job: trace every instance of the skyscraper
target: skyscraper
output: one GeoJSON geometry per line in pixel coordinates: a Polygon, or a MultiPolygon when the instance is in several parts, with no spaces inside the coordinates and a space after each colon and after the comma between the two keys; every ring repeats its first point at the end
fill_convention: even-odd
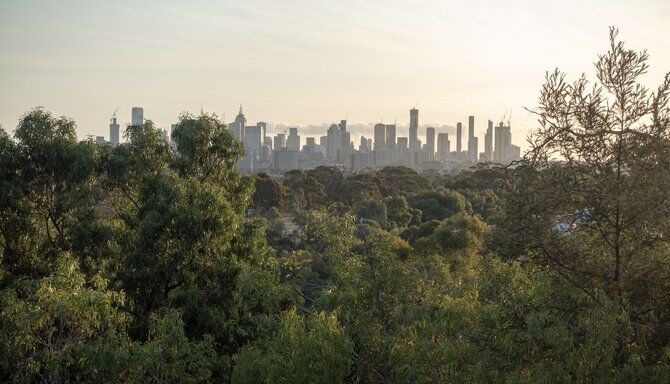
{"type": "Polygon", "coordinates": [[[488,120],[488,124],[487,129],[485,136],[485,146],[484,151],[485,161],[489,162],[493,162],[493,121],[488,120]]]}
{"type": "Polygon", "coordinates": [[[494,140],[494,153],[493,157],[495,163],[503,163],[507,161],[511,156],[510,152],[511,142],[511,129],[509,125],[505,126],[503,122],[500,122],[498,126],[495,127],[494,131],[495,135],[494,140]]]}
{"type": "Polygon", "coordinates": [[[386,138],[385,140],[386,148],[390,150],[390,151],[394,151],[396,146],[396,126],[395,124],[389,125],[391,124],[387,124],[385,127],[386,133],[386,138]]]}
{"type": "Polygon", "coordinates": [[[386,127],[383,123],[379,123],[374,125],[374,150],[377,151],[386,148],[386,127]]]}
{"type": "Polygon", "coordinates": [[[117,121],[116,113],[115,112],[111,119],[111,121],[109,125],[110,137],[110,141],[111,145],[115,147],[119,145],[119,135],[120,129],[119,125],[117,121]]]}
{"type": "Polygon", "coordinates": [[[478,138],[473,136],[469,139],[468,144],[468,160],[473,163],[477,163],[478,161],[478,138]]]}
{"type": "Polygon", "coordinates": [[[474,116],[469,116],[468,121],[468,130],[469,128],[468,134],[468,138],[470,138],[474,137],[474,116]]]}
{"type": "Polygon", "coordinates": [[[478,138],[474,134],[474,116],[469,116],[468,121],[468,157],[471,163],[476,163],[478,159],[478,138]]]}
{"type": "Polygon", "coordinates": [[[409,139],[409,147],[410,151],[414,151],[418,150],[418,131],[419,111],[415,108],[411,108],[410,111],[409,139]]]}
{"type": "Polygon", "coordinates": [[[133,107],[131,111],[131,125],[135,126],[144,124],[144,120],[143,109],[142,107],[133,107]]]}
{"type": "Polygon", "coordinates": [[[245,135],[245,128],[247,120],[243,113],[242,105],[240,105],[239,112],[235,119],[235,121],[229,124],[229,128],[235,137],[240,141],[244,141],[245,135]]]}
{"type": "Polygon", "coordinates": [[[460,154],[462,149],[461,145],[462,139],[462,123],[458,121],[456,128],[456,151],[459,156],[460,154]]]}
{"type": "Polygon", "coordinates": [[[373,143],[372,144],[372,139],[367,139],[366,137],[362,136],[361,137],[359,147],[359,151],[362,152],[371,152],[373,143]]]}
{"type": "Polygon", "coordinates": [[[428,159],[431,160],[434,158],[435,150],[435,129],[432,127],[428,127],[426,130],[426,149],[428,153],[428,159]]]}
{"type": "Polygon", "coordinates": [[[300,148],[300,136],[297,132],[297,128],[289,128],[289,134],[287,138],[287,140],[286,147],[290,150],[299,150],[300,148]]]}
{"type": "Polygon", "coordinates": [[[251,126],[245,127],[245,140],[244,142],[246,151],[245,156],[251,156],[255,159],[259,159],[261,155],[262,131],[262,127],[257,125],[255,126],[251,126]]]}
{"type": "Polygon", "coordinates": [[[274,138],[273,148],[274,150],[278,150],[284,148],[285,148],[285,136],[287,136],[283,133],[278,133],[274,138]]]}
{"type": "Polygon", "coordinates": [[[450,144],[449,137],[448,133],[438,133],[437,138],[437,159],[442,161],[447,160],[450,152],[450,144]]]}

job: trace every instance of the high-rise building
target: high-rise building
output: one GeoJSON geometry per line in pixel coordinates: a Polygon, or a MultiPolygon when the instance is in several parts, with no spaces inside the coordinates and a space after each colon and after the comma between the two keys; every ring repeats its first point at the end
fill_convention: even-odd
{"type": "Polygon", "coordinates": [[[479,156],[478,151],[478,139],[474,133],[475,128],[474,127],[474,116],[469,116],[468,121],[468,157],[470,162],[475,163],[477,162],[479,156]]]}
{"type": "Polygon", "coordinates": [[[462,142],[462,124],[461,122],[457,122],[456,129],[456,151],[459,156],[462,150],[461,144],[462,142]]]}
{"type": "Polygon", "coordinates": [[[379,123],[374,125],[374,150],[377,151],[386,148],[386,127],[383,123],[379,123]]]}
{"type": "Polygon", "coordinates": [[[245,135],[245,129],[247,120],[243,113],[242,105],[240,105],[239,112],[234,121],[228,125],[229,128],[235,137],[240,141],[244,141],[245,135]]]}
{"type": "Polygon", "coordinates": [[[509,125],[505,126],[503,122],[500,122],[498,126],[495,127],[494,131],[495,135],[494,140],[494,153],[493,157],[495,163],[505,163],[511,156],[510,152],[511,142],[511,129],[509,125]]]}
{"type": "Polygon", "coordinates": [[[283,133],[278,133],[274,138],[273,148],[274,150],[278,150],[286,147],[285,138],[286,135],[283,133]]]}
{"type": "Polygon", "coordinates": [[[449,156],[450,150],[450,144],[449,137],[448,133],[438,133],[437,138],[437,159],[443,161],[447,160],[449,156]]]}
{"type": "Polygon", "coordinates": [[[350,132],[346,132],[347,120],[341,120],[339,124],[332,124],[327,132],[326,147],[326,158],[334,162],[339,163],[349,164],[351,160],[350,154],[351,152],[351,145],[350,132]]]}
{"type": "Polygon", "coordinates": [[[488,120],[487,130],[485,135],[485,139],[484,156],[485,157],[484,161],[489,162],[493,162],[493,121],[488,120]]]}
{"type": "Polygon", "coordinates": [[[287,138],[287,142],[286,145],[287,149],[292,150],[299,150],[300,148],[300,136],[297,132],[297,128],[289,128],[289,134],[287,138]]]}
{"type": "Polygon", "coordinates": [[[347,125],[347,120],[341,120],[338,126],[341,131],[346,131],[347,125]]]}
{"type": "Polygon", "coordinates": [[[117,121],[116,113],[114,113],[109,124],[110,140],[111,145],[115,147],[119,145],[119,141],[120,127],[117,121]]]}
{"type": "Polygon", "coordinates": [[[429,126],[426,130],[426,150],[428,153],[428,159],[430,160],[434,159],[435,149],[435,128],[429,126]]]}
{"type": "Polygon", "coordinates": [[[477,163],[479,155],[478,154],[478,138],[473,136],[469,139],[468,144],[468,160],[473,163],[477,163]]]}
{"type": "Polygon", "coordinates": [[[131,125],[135,126],[144,124],[144,119],[143,108],[141,107],[133,107],[131,111],[131,125]]]}
{"type": "Polygon", "coordinates": [[[409,139],[409,151],[415,151],[419,149],[418,140],[419,113],[418,109],[412,108],[410,111],[409,139]]]}
{"type": "Polygon", "coordinates": [[[104,136],[96,136],[95,139],[96,144],[101,145],[103,145],[107,143],[104,138],[104,136]]]}
{"type": "Polygon", "coordinates": [[[272,144],[273,141],[271,137],[267,136],[263,138],[263,145],[261,151],[261,159],[263,162],[267,162],[271,161],[272,144]]]}
{"type": "Polygon", "coordinates": [[[396,125],[394,124],[388,124],[385,126],[386,136],[385,141],[387,150],[388,148],[392,153],[395,149],[396,145],[396,125]]]}
{"type": "Polygon", "coordinates": [[[327,158],[328,138],[328,136],[320,136],[319,139],[319,145],[320,149],[324,156],[325,157],[327,158]]]}
{"type": "Polygon", "coordinates": [[[261,157],[262,137],[262,127],[257,125],[253,126],[249,126],[245,127],[245,156],[251,156],[255,159],[259,159],[261,157]]]}
{"type": "Polygon", "coordinates": [[[362,136],[361,137],[361,138],[359,146],[359,151],[362,152],[372,152],[372,149],[373,143],[372,139],[367,139],[366,137],[362,136]]]}
{"type": "Polygon", "coordinates": [[[469,116],[468,121],[468,138],[470,138],[474,137],[474,116],[469,116]]]}

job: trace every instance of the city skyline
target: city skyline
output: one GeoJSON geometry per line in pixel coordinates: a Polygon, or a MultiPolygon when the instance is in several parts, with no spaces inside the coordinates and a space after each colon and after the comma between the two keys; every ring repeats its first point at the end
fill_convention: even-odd
{"type": "MultiPolygon", "coordinates": [[[[457,123],[455,151],[451,151],[449,135],[454,130],[443,127],[423,126],[425,134],[421,137],[420,111],[415,106],[409,110],[410,122],[405,136],[400,136],[405,132],[397,130],[397,124],[375,123],[371,139],[360,133],[360,143],[357,149],[347,119],[343,119],[310,136],[304,136],[303,142],[298,126],[276,131],[268,130],[268,122],[258,121],[254,126],[245,114],[241,103],[238,112],[233,121],[227,123],[219,119],[233,136],[243,144],[245,151],[236,164],[236,168],[245,173],[265,173],[277,175],[292,169],[314,169],[322,165],[334,166],[345,172],[357,172],[369,169],[379,169],[389,166],[403,166],[417,170],[441,173],[462,170],[481,163],[512,164],[523,156],[520,146],[513,144],[510,121],[501,119],[494,129],[492,120],[487,120],[487,128],[484,134],[484,149],[480,152],[474,115],[468,116],[467,148],[462,151],[462,121],[457,123]]],[[[180,123],[171,124],[169,129],[158,127],[144,113],[144,107],[131,107],[131,126],[151,123],[162,141],[169,145],[175,152],[179,152],[179,147],[173,139],[175,131],[179,129],[180,123]]],[[[115,147],[122,143],[116,110],[109,120],[109,141],[103,136],[94,136],[96,143],[115,147]]]]}
{"type": "MultiPolygon", "coordinates": [[[[22,2],[9,0],[0,4],[0,124],[11,132],[21,115],[37,105],[77,120],[79,135],[108,136],[105,123],[118,106],[122,111],[141,104],[160,127],[167,128],[184,110],[196,113],[202,108],[231,121],[240,102],[247,105],[255,119],[295,126],[323,125],[347,117],[351,125],[395,122],[400,130],[409,123],[404,111],[409,106],[419,106],[425,123],[454,125],[472,115],[495,121],[511,109],[513,133],[519,139],[536,126],[534,118],[522,108],[534,108],[545,72],[557,67],[575,76],[592,67],[592,52],[604,50],[608,25],[617,25],[633,49],[649,48],[651,70],[644,78],[654,85],[662,76],[662,64],[670,59],[669,34],[670,3],[663,1],[567,1],[559,3],[482,1],[475,4],[428,1],[407,3],[367,2],[246,1],[199,1],[186,5],[173,2],[110,2],[98,5],[80,1],[46,2],[22,2]]],[[[130,122],[122,115],[119,124],[130,122]]]]}

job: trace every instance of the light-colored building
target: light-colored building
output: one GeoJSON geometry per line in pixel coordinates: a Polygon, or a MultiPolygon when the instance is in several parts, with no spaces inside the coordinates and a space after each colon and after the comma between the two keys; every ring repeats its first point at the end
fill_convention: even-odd
{"type": "Polygon", "coordinates": [[[242,104],[240,106],[239,112],[234,121],[229,124],[228,123],[228,127],[235,137],[236,138],[244,143],[245,135],[245,131],[247,120],[243,112],[242,104]]]}
{"type": "Polygon", "coordinates": [[[428,153],[428,157],[430,161],[434,159],[435,149],[435,128],[429,126],[426,130],[426,141],[425,148],[428,153]]]}
{"type": "Polygon", "coordinates": [[[444,161],[448,159],[450,151],[450,144],[449,137],[448,133],[438,133],[437,138],[437,160],[444,161]]]}
{"type": "Polygon", "coordinates": [[[292,150],[299,150],[300,148],[301,141],[300,140],[300,135],[298,135],[298,129],[293,127],[289,128],[289,132],[286,145],[287,149],[292,150]]]}
{"type": "Polygon", "coordinates": [[[143,108],[141,107],[133,107],[131,110],[131,125],[136,126],[145,124],[144,123],[144,117],[143,108]]]}
{"type": "Polygon", "coordinates": [[[109,125],[110,141],[111,145],[115,147],[119,145],[120,131],[120,127],[117,121],[116,112],[112,117],[109,125]]]}
{"type": "Polygon", "coordinates": [[[493,161],[493,121],[488,120],[487,130],[485,135],[484,152],[483,157],[485,162],[489,162],[493,161]]]}

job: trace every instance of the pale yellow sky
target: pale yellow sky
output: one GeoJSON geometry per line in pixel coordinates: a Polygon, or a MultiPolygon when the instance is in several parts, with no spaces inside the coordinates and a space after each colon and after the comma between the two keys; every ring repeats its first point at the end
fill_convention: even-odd
{"type": "Polygon", "coordinates": [[[592,74],[595,57],[607,49],[608,25],[617,25],[630,48],[649,50],[651,68],[644,81],[654,88],[670,68],[670,0],[454,1],[247,0],[243,1],[89,1],[3,0],[0,4],[0,125],[11,131],[22,114],[37,104],[78,121],[80,138],[87,134],[107,136],[108,118],[118,105],[120,122],[129,122],[131,106],[144,106],[146,116],[166,128],[183,110],[223,113],[229,122],[242,102],[249,120],[308,125],[325,123],[347,117],[352,122],[368,123],[382,119],[407,124],[410,108],[418,104],[421,123],[453,124],[475,114],[478,136],[484,131],[486,119],[498,120],[506,110],[512,110],[514,143],[521,143],[534,122],[521,107],[534,107],[545,71],[558,67],[574,78],[583,72],[592,74]]]}

